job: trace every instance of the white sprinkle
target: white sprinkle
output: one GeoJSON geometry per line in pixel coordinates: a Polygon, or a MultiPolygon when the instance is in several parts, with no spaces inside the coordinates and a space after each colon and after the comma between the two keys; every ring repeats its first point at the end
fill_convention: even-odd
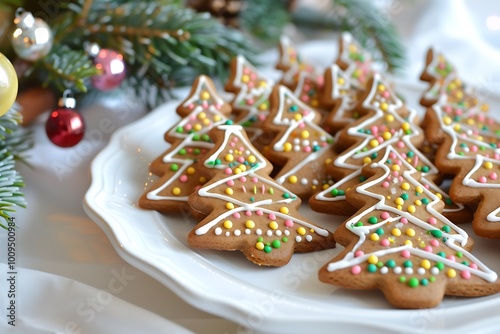
{"type": "Polygon", "coordinates": [[[300,144],[300,139],[296,138],[294,139],[293,140],[293,144],[297,145],[300,144]]]}
{"type": "Polygon", "coordinates": [[[276,230],[275,233],[275,235],[279,237],[280,236],[282,235],[282,231],[280,230],[276,230]]]}
{"type": "Polygon", "coordinates": [[[272,230],[268,230],[266,233],[267,236],[272,236],[273,235],[273,231],[272,230]]]}
{"type": "Polygon", "coordinates": [[[301,242],[302,240],[303,239],[299,236],[296,236],[295,240],[297,241],[295,242],[301,242]]]}
{"type": "Polygon", "coordinates": [[[395,188],[391,188],[390,192],[392,193],[390,194],[394,194],[392,195],[396,194],[396,189],[395,188]]]}
{"type": "Polygon", "coordinates": [[[319,181],[318,183],[318,180],[314,179],[313,181],[312,179],[312,184],[314,185],[318,185],[319,181]]]}
{"type": "Polygon", "coordinates": [[[406,274],[410,275],[413,274],[413,269],[409,267],[406,267],[408,268],[404,268],[406,269],[404,270],[406,274]]]}
{"type": "Polygon", "coordinates": [[[387,268],[389,267],[383,266],[384,267],[380,268],[380,273],[383,274],[387,274],[389,269],[387,268]]]}
{"type": "Polygon", "coordinates": [[[308,242],[311,242],[313,238],[312,237],[311,235],[306,235],[306,237],[305,237],[308,242]]]}
{"type": "Polygon", "coordinates": [[[217,235],[221,235],[222,233],[222,229],[219,227],[218,226],[215,230],[215,234],[217,235]]]}
{"type": "Polygon", "coordinates": [[[290,232],[289,230],[285,230],[284,233],[286,236],[289,236],[290,232]]]}
{"type": "Polygon", "coordinates": [[[402,268],[398,266],[394,268],[394,273],[397,274],[401,274],[402,270],[402,268]]]}
{"type": "Polygon", "coordinates": [[[226,237],[228,237],[232,234],[228,231],[226,231],[225,234],[226,237]]]}
{"type": "Polygon", "coordinates": [[[302,141],[302,145],[305,146],[309,146],[310,145],[310,141],[306,139],[302,141]]]}
{"type": "Polygon", "coordinates": [[[424,275],[426,272],[425,268],[421,267],[420,266],[417,270],[417,273],[421,275],[424,275]]]}
{"type": "Polygon", "coordinates": [[[301,180],[301,184],[303,185],[307,185],[308,181],[306,178],[302,178],[301,180]]]}
{"type": "Polygon", "coordinates": [[[440,271],[439,270],[437,267],[434,267],[430,269],[431,273],[431,274],[436,275],[438,275],[440,271]]]}
{"type": "Polygon", "coordinates": [[[258,235],[261,235],[262,234],[262,230],[261,229],[257,229],[255,233],[258,235]]]}
{"type": "Polygon", "coordinates": [[[241,231],[237,229],[237,230],[234,231],[234,235],[236,236],[240,236],[241,235],[241,231]]]}
{"type": "Polygon", "coordinates": [[[245,231],[245,234],[249,235],[250,233],[251,235],[251,230],[247,228],[245,231]]]}
{"type": "Polygon", "coordinates": [[[295,145],[294,147],[294,151],[298,152],[299,150],[300,152],[300,146],[299,145],[295,145]]]}

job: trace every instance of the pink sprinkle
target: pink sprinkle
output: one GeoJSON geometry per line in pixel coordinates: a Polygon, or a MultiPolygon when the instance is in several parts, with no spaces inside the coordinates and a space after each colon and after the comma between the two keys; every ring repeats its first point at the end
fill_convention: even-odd
{"type": "Polygon", "coordinates": [[[233,142],[232,141],[229,145],[231,146],[229,147],[235,147],[235,143],[233,142]]]}
{"type": "Polygon", "coordinates": [[[237,212],[236,211],[233,215],[234,218],[239,219],[241,217],[239,213],[237,212]]]}
{"type": "Polygon", "coordinates": [[[428,223],[434,225],[438,222],[437,221],[435,217],[431,217],[428,219],[428,223]]]}
{"type": "Polygon", "coordinates": [[[484,122],[485,118],[486,117],[482,114],[478,114],[477,117],[478,115],[478,119],[480,122],[484,122]]]}
{"type": "Polygon", "coordinates": [[[401,252],[401,256],[405,258],[410,258],[411,254],[410,254],[409,250],[404,250],[401,252]]]}
{"type": "Polygon", "coordinates": [[[385,91],[382,93],[382,97],[386,98],[386,99],[390,97],[390,95],[389,91],[385,90],[387,91],[385,91]]]}
{"type": "Polygon", "coordinates": [[[397,171],[393,171],[392,174],[394,177],[398,177],[399,176],[399,172],[397,171]]]}
{"type": "Polygon", "coordinates": [[[397,165],[402,166],[402,161],[398,159],[396,162],[397,165]]]}
{"type": "Polygon", "coordinates": [[[316,78],[316,82],[319,87],[322,87],[324,83],[324,78],[323,76],[319,76],[316,78]]]}
{"type": "Polygon", "coordinates": [[[309,153],[310,153],[312,149],[311,148],[310,146],[306,146],[303,148],[304,152],[309,153]]]}
{"type": "Polygon", "coordinates": [[[361,273],[361,267],[358,265],[354,265],[356,266],[351,267],[351,273],[355,275],[357,275],[361,273]]]}
{"type": "Polygon", "coordinates": [[[376,138],[379,143],[383,143],[385,141],[383,137],[380,136],[376,138]]]}
{"type": "Polygon", "coordinates": [[[256,78],[256,74],[252,72],[250,75],[250,79],[253,80],[257,79],[256,78]]]}
{"type": "Polygon", "coordinates": [[[275,220],[276,218],[275,214],[274,213],[270,213],[268,216],[269,219],[271,220],[275,220]]]}
{"type": "Polygon", "coordinates": [[[493,172],[489,174],[489,178],[493,180],[496,180],[497,178],[497,174],[494,172],[493,172]]]}
{"type": "Polygon", "coordinates": [[[258,118],[260,121],[264,121],[266,119],[266,115],[264,114],[260,114],[259,113],[258,118]]]}
{"type": "Polygon", "coordinates": [[[445,67],[445,63],[442,62],[438,64],[439,69],[444,69],[445,67]]]}
{"type": "Polygon", "coordinates": [[[239,140],[239,138],[235,136],[234,138],[233,136],[233,142],[238,142],[239,140]]]}
{"type": "Polygon", "coordinates": [[[229,186],[234,186],[234,181],[231,179],[229,180],[225,183],[229,186]]]}
{"type": "Polygon", "coordinates": [[[389,183],[386,181],[385,180],[382,184],[382,187],[387,188],[389,187],[389,183]]]}
{"type": "Polygon", "coordinates": [[[253,105],[254,104],[254,100],[252,99],[247,99],[246,102],[247,105],[253,105]]]}
{"type": "Polygon", "coordinates": [[[487,183],[487,178],[485,176],[481,176],[478,180],[479,183],[487,183]]]}
{"type": "Polygon", "coordinates": [[[388,247],[390,245],[390,241],[387,239],[382,239],[380,242],[381,245],[385,247],[388,247]]]}
{"type": "Polygon", "coordinates": [[[354,255],[355,257],[359,257],[364,255],[364,252],[360,250],[356,251],[354,255]]]}
{"type": "Polygon", "coordinates": [[[438,247],[439,245],[439,241],[436,239],[432,239],[430,242],[431,245],[435,247],[438,247]]]}
{"type": "Polygon", "coordinates": [[[424,250],[431,253],[433,252],[433,248],[429,245],[426,245],[424,248],[424,250]]]}
{"type": "Polygon", "coordinates": [[[456,261],[456,259],[454,255],[448,255],[446,258],[452,261],[456,261]]]}
{"type": "Polygon", "coordinates": [[[494,155],[494,159],[497,160],[499,160],[500,158],[500,154],[496,153],[494,155]]]}
{"type": "Polygon", "coordinates": [[[252,214],[253,213],[249,210],[248,209],[245,213],[246,216],[251,216],[252,214]]]}
{"type": "Polygon", "coordinates": [[[224,172],[226,173],[224,174],[231,175],[232,173],[232,169],[228,167],[226,168],[225,168],[224,172]]]}
{"type": "Polygon", "coordinates": [[[401,183],[404,179],[401,175],[398,177],[398,179],[401,183]]]}
{"type": "Polygon", "coordinates": [[[261,186],[261,193],[264,194],[265,192],[265,186],[263,183],[261,186]]]}
{"type": "Polygon", "coordinates": [[[239,151],[243,151],[246,149],[242,146],[240,146],[239,149],[239,151]]]}
{"type": "Polygon", "coordinates": [[[404,224],[407,224],[408,222],[407,218],[404,217],[400,219],[400,222],[404,224]]]}
{"type": "Polygon", "coordinates": [[[476,145],[472,145],[471,147],[471,151],[473,152],[477,152],[478,151],[478,147],[476,145]]]}
{"type": "Polygon", "coordinates": [[[243,71],[244,74],[248,74],[251,73],[249,68],[244,68],[243,71]]]}
{"type": "Polygon", "coordinates": [[[189,147],[188,149],[187,147],[187,152],[190,153],[194,152],[193,151],[193,148],[189,147]]]}
{"type": "Polygon", "coordinates": [[[286,227],[292,227],[294,224],[292,220],[288,219],[284,221],[284,223],[286,227]]]}
{"type": "Polygon", "coordinates": [[[236,160],[240,163],[244,163],[245,160],[243,156],[238,156],[236,160]]]}
{"type": "Polygon", "coordinates": [[[462,110],[457,108],[455,111],[456,115],[460,116],[461,114],[462,116],[463,111],[462,110]]]}
{"type": "Polygon", "coordinates": [[[246,189],[246,188],[243,184],[242,186],[242,190],[244,194],[245,193],[247,192],[246,189]]]}
{"type": "Polygon", "coordinates": [[[261,210],[257,210],[256,213],[258,216],[262,216],[263,215],[263,211],[261,210]]]}
{"type": "Polygon", "coordinates": [[[253,88],[254,86],[254,82],[248,82],[247,85],[249,88],[253,88]]]}
{"type": "Polygon", "coordinates": [[[425,188],[428,190],[429,190],[429,185],[427,184],[425,184],[424,187],[425,188]]]}
{"type": "Polygon", "coordinates": [[[378,128],[376,126],[372,126],[370,129],[372,133],[372,134],[376,136],[378,132],[378,128]]]}
{"type": "Polygon", "coordinates": [[[474,263],[470,263],[469,266],[470,268],[474,269],[478,269],[478,266],[474,263]]]}
{"type": "Polygon", "coordinates": [[[382,219],[388,219],[390,216],[388,212],[382,212],[380,216],[382,219]]]}
{"type": "Polygon", "coordinates": [[[257,183],[258,182],[258,178],[256,177],[252,177],[251,180],[253,183],[257,183]]]}
{"type": "Polygon", "coordinates": [[[308,110],[304,110],[303,113],[304,116],[306,116],[311,112],[308,110]]]}
{"type": "Polygon", "coordinates": [[[304,122],[300,122],[298,125],[299,128],[304,128],[305,127],[305,123],[304,122]]]}
{"type": "Polygon", "coordinates": [[[179,178],[180,182],[185,183],[183,182],[187,182],[188,178],[187,175],[181,175],[179,178]]]}
{"type": "Polygon", "coordinates": [[[404,148],[405,146],[405,144],[401,141],[400,141],[395,145],[399,148],[404,148]]]}
{"type": "Polygon", "coordinates": [[[203,103],[202,101],[202,107],[205,109],[207,109],[209,105],[208,104],[205,100],[203,103]]]}
{"type": "Polygon", "coordinates": [[[238,179],[242,182],[246,182],[246,177],[244,176],[242,176],[238,179]]]}
{"type": "Polygon", "coordinates": [[[402,158],[404,159],[408,158],[407,157],[406,153],[401,153],[402,158]]]}
{"type": "Polygon", "coordinates": [[[198,191],[201,187],[202,186],[199,185],[195,186],[195,191],[198,191]]]}
{"type": "Polygon", "coordinates": [[[186,131],[190,131],[192,129],[192,125],[188,123],[188,124],[185,125],[184,128],[186,131]]]}
{"type": "Polygon", "coordinates": [[[308,91],[312,88],[307,84],[306,83],[303,87],[304,92],[305,91],[308,91]]]}
{"type": "Polygon", "coordinates": [[[471,273],[469,271],[465,270],[463,270],[460,275],[461,275],[462,278],[466,280],[470,279],[471,277],[471,273]]]}
{"type": "Polygon", "coordinates": [[[216,104],[215,105],[216,109],[219,110],[221,109],[222,105],[218,103],[216,104]]]}
{"type": "Polygon", "coordinates": [[[191,109],[191,111],[194,107],[194,103],[193,105],[192,103],[188,105],[188,109],[191,109]]]}
{"type": "Polygon", "coordinates": [[[309,96],[307,95],[303,95],[302,94],[301,99],[303,102],[308,102],[309,100],[309,96]]]}
{"type": "Polygon", "coordinates": [[[441,109],[447,113],[453,112],[452,111],[452,110],[451,106],[447,105],[446,105],[441,109]]]}

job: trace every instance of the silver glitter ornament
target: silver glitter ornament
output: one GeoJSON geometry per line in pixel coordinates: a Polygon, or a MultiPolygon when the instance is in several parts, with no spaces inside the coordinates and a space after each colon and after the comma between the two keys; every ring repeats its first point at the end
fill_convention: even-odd
{"type": "Polygon", "coordinates": [[[47,55],[50,51],[53,45],[53,36],[52,31],[46,22],[39,18],[36,18],[30,13],[21,8],[16,11],[16,16],[14,20],[16,27],[12,35],[12,46],[18,56],[23,59],[29,61],[35,61],[47,55]]]}

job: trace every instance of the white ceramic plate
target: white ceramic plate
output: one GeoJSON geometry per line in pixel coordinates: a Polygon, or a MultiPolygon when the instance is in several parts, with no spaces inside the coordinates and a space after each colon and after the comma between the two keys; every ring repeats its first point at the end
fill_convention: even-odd
{"type": "MultiPolygon", "coordinates": [[[[94,160],[92,166],[92,184],[85,197],[84,206],[87,213],[105,232],[119,254],[132,265],[154,277],[189,303],[206,311],[239,323],[245,328],[268,332],[302,333],[312,329],[325,331],[388,332],[430,332],[445,329],[467,332],[480,328],[485,332],[498,332],[499,323],[500,295],[472,299],[447,297],[438,308],[427,310],[394,310],[379,291],[355,291],[340,289],[317,281],[317,270],[339,252],[341,248],[309,254],[296,254],[288,265],[281,268],[261,268],[249,262],[238,252],[195,251],[187,246],[186,235],[197,222],[187,215],[164,215],[137,207],[137,200],[153,178],[148,172],[149,163],[169,146],[163,139],[163,134],[178,118],[174,112],[178,102],[172,102],[158,108],[140,120],[125,127],[115,133],[109,144],[94,160]]],[[[500,272],[500,263],[497,258],[500,248],[499,241],[477,240],[474,253],[495,271],[500,272]]],[[[342,222],[342,218],[314,213],[303,204],[302,213],[324,227],[333,231],[342,222]]],[[[401,83],[398,88],[412,105],[416,105],[421,87],[401,83]]],[[[471,233],[469,225],[465,229],[471,233]]]]}

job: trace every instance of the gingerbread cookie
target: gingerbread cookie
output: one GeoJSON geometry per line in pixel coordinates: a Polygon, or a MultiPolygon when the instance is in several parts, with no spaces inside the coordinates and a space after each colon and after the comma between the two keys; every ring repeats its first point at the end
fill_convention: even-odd
{"type": "Polygon", "coordinates": [[[352,214],[355,208],[346,204],[346,194],[355,184],[366,181],[366,176],[359,171],[364,164],[369,164],[378,157],[381,151],[390,146],[397,151],[422,174],[422,182],[426,188],[445,200],[446,206],[442,213],[454,221],[468,221],[471,216],[463,205],[453,203],[446,193],[439,188],[436,183],[441,181],[441,176],[437,168],[417,148],[424,142],[423,131],[413,123],[416,115],[415,111],[407,108],[378,73],[371,80],[359,107],[363,109],[364,116],[339,134],[338,140],[349,144],[350,148],[340,154],[329,167],[328,172],[339,181],[327,189],[317,194],[309,201],[313,210],[333,214],[352,214]]]}
{"type": "Polygon", "coordinates": [[[500,207],[498,200],[500,193],[500,123],[482,111],[477,109],[468,110],[455,104],[436,104],[427,110],[425,127],[430,139],[439,145],[436,155],[436,164],[443,173],[454,175],[453,183],[450,189],[450,195],[454,200],[474,206],[478,205],[472,224],[475,233],[479,236],[489,238],[500,238],[500,221],[498,214],[500,207]]]}
{"type": "Polygon", "coordinates": [[[462,296],[481,296],[493,294],[500,290],[497,274],[470,253],[473,243],[466,233],[441,214],[443,202],[421,182],[420,174],[395,147],[389,145],[380,151],[377,159],[363,167],[363,174],[367,176],[367,181],[346,193],[349,202],[360,209],[334,233],[337,242],[345,247],[344,251],[320,269],[318,278],[323,282],[351,289],[380,289],[389,302],[396,307],[408,309],[436,307],[445,295],[462,296]]]}
{"type": "Polygon", "coordinates": [[[270,104],[269,99],[272,89],[274,85],[274,81],[261,73],[250,63],[243,57],[243,56],[239,55],[231,61],[230,76],[225,86],[225,90],[235,94],[231,103],[233,108],[234,122],[243,126],[253,143],[259,150],[263,150],[270,143],[274,137],[274,133],[264,130],[263,124],[269,113],[270,104]]]}
{"type": "Polygon", "coordinates": [[[271,98],[271,111],[265,126],[277,134],[266,155],[272,162],[283,166],[275,177],[276,181],[303,199],[307,199],[319,190],[329,187],[333,182],[332,178],[326,173],[325,167],[337,156],[333,150],[334,138],[318,125],[319,114],[316,110],[301,102],[286,86],[278,85],[273,90],[271,98]]]}
{"type": "Polygon", "coordinates": [[[143,194],[139,200],[139,207],[166,212],[177,211],[187,203],[188,196],[196,189],[205,183],[206,179],[204,175],[194,163],[214,146],[208,132],[214,125],[225,123],[231,110],[230,106],[219,96],[211,79],[205,76],[199,76],[194,82],[189,96],[178,106],[177,113],[183,118],[165,133],[165,139],[173,145],[150,164],[150,171],[154,174],[160,176],[143,194]]]}
{"type": "Polygon", "coordinates": [[[335,247],[333,236],[329,231],[313,224],[297,212],[301,202],[297,196],[284,187],[278,184],[269,176],[272,166],[251,144],[242,127],[229,122],[228,125],[219,125],[210,132],[215,142],[215,146],[207,155],[203,163],[213,176],[204,186],[189,197],[189,204],[194,210],[207,216],[190,233],[188,237],[189,245],[198,248],[222,250],[239,250],[251,261],[259,265],[268,266],[281,266],[288,263],[294,252],[310,252],[335,247]]]}

